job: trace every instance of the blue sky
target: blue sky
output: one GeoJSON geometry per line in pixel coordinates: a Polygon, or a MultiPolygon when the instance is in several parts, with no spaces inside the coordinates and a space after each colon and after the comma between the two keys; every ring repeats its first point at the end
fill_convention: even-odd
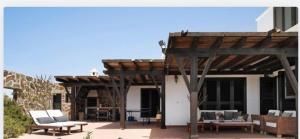
{"type": "Polygon", "coordinates": [[[256,31],[256,24],[255,19],[267,8],[5,8],[4,15],[4,68],[29,75],[34,76],[42,74],[45,75],[88,75],[91,68],[97,68],[102,74],[103,68],[101,59],[119,59],[123,58],[130,59],[134,59],[161,58],[161,52],[158,43],[159,40],[167,40],[169,32],[179,32],[187,29],[192,32],[231,32],[256,31]]]}

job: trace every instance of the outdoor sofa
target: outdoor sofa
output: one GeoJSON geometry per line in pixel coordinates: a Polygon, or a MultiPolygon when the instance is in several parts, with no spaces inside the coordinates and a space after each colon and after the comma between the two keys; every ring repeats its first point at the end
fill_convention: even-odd
{"type": "Polygon", "coordinates": [[[295,136],[297,133],[297,126],[296,111],[285,111],[280,115],[282,116],[265,116],[265,132],[268,133],[272,133],[277,135],[277,137],[282,137],[282,135],[290,135],[295,136]]]}
{"type": "Polygon", "coordinates": [[[51,119],[55,120],[56,122],[60,122],[72,124],[80,126],[80,132],[84,131],[83,130],[83,126],[88,125],[88,123],[83,121],[69,121],[67,117],[63,115],[62,111],[58,109],[54,109],[56,110],[46,110],[46,111],[51,119]]]}
{"type": "MultiPolygon", "coordinates": [[[[204,130],[204,126],[208,126],[212,129],[211,123],[216,122],[223,121],[225,122],[240,121],[240,122],[247,121],[247,115],[242,116],[241,112],[238,112],[238,110],[200,110],[200,117],[198,122],[197,123],[198,128],[202,131],[204,130]]],[[[187,130],[190,131],[190,124],[188,121],[187,126],[187,130]]]]}
{"type": "Polygon", "coordinates": [[[251,117],[254,127],[254,129],[261,132],[262,133],[264,133],[265,127],[265,117],[268,116],[279,116],[281,112],[279,111],[281,110],[268,110],[268,114],[266,115],[251,115],[251,117]]]}
{"type": "Polygon", "coordinates": [[[53,131],[53,136],[55,136],[57,131],[59,131],[61,134],[63,130],[63,128],[67,128],[67,134],[70,134],[70,129],[76,125],[72,123],[61,122],[57,122],[53,120],[53,119],[49,117],[48,113],[45,111],[41,110],[39,111],[29,111],[29,113],[33,121],[32,125],[29,126],[29,133],[31,134],[33,130],[40,129],[44,129],[45,133],[47,133],[49,129],[52,129],[53,131]]]}

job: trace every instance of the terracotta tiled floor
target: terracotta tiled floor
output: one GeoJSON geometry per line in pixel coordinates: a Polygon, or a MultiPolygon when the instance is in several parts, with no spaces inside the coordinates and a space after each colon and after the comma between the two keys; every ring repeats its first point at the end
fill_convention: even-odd
{"type": "MultiPolygon", "coordinates": [[[[53,136],[50,134],[45,134],[42,130],[33,132],[32,134],[25,134],[18,138],[23,139],[55,139],[59,138],[64,139],[82,139],[86,135],[88,131],[92,131],[92,138],[95,139],[149,139],[147,138],[156,139],[162,138],[169,139],[184,139],[188,138],[188,133],[185,127],[169,127],[166,129],[160,129],[158,125],[153,124],[143,126],[141,123],[126,123],[127,129],[123,130],[119,129],[119,122],[114,123],[108,122],[91,122],[86,126],[84,128],[84,132],[73,133],[70,135],[63,135],[53,136]]],[[[206,131],[203,133],[199,132],[199,138],[216,138],[233,139],[244,138],[242,139],[251,138],[277,138],[273,135],[264,135],[257,133],[251,134],[247,132],[243,131],[239,129],[234,129],[230,130],[222,129],[218,135],[213,131],[206,131]]]]}

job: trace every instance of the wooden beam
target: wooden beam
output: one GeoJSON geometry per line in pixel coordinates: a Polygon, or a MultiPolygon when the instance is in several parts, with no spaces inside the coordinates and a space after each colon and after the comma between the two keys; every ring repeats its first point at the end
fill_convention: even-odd
{"type": "MultiPolygon", "coordinates": [[[[214,60],[212,64],[212,68],[215,68],[217,66],[227,58],[229,56],[223,55],[221,56],[220,56],[215,60],[214,60]]],[[[243,46],[247,39],[247,37],[242,37],[230,48],[241,48],[243,46]]]]}
{"type": "Polygon", "coordinates": [[[190,81],[189,81],[185,70],[183,66],[182,59],[180,59],[175,56],[174,57],[176,61],[176,64],[183,78],[187,88],[189,92],[191,92],[190,83],[190,81]]]}
{"type": "Polygon", "coordinates": [[[210,56],[206,65],[203,71],[197,86],[197,92],[199,92],[201,88],[204,81],[205,77],[206,76],[211,65],[213,60],[214,60],[215,56],[216,55],[211,55],[213,56],[210,56]]]}
{"type": "Polygon", "coordinates": [[[192,48],[196,48],[198,44],[199,38],[200,37],[193,37],[193,40],[190,47],[192,48]]]}
{"type": "MultiPolygon", "coordinates": [[[[123,70],[125,71],[121,71],[126,75],[136,75],[141,74],[156,75],[160,75],[164,72],[161,70],[155,70],[151,71],[147,70],[137,70],[139,71],[133,70],[123,70]]],[[[104,73],[110,75],[110,76],[115,75],[120,75],[120,70],[106,70],[108,71],[104,71],[104,73]]]]}
{"type": "Polygon", "coordinates": [[[269,65],[269,64],[274,62],[275,60],[275,62],[279,60],[274,57],[270,57],[266,59],[261,61],[249,66],[247,66],[244,68],[243,69],[243,70],[248,71],[262,67],[266,66],[264,65],[269,65]]]}
{"type": "Polygon", "coordinates": [[[298,83],[296,78],[295,75],[291,69],[291,67],[288,61],[286,56],[284,55],[277,55],[277,57],[280,61],[284,69],[290,84],[292,88],[294,93],[297,94],[298,94],[298,83]]]}
{"type": "MultiPolygon", "coordinates": [[[[296,48],[267,48],[261,47],[263,48],[220,48],[215,50],[216,55],[273,55],[284,54],[288,57],[298,57],[298,49],[296,48]]],[[[176,55],[180,57],[187,56],[188,56],[209,57],[212,50],[209,48],[199,48],[195,49],[185,48],[171,48],[167,50],[167,54],[172,54],[176,55]]]]}
{"type": "Polygon", "coordinates": [[[240,61],[242,62],[238,62],[240,63],[235,65],[231,67],[230,66],[231,71],[236,71],[242,68],[246,65],[248,65],[252,63],[265,57],[267,56],[251,56],[253,57],[249,56],[247,57],[245,57],[245,58],[240,61]]]}

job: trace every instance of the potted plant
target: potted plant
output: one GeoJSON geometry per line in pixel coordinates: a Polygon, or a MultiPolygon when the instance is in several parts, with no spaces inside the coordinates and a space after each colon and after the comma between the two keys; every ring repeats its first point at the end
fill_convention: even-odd
{"type": "Polygon", "coordinates": [[[161,121],[162,116],[158,105],[157,110],[156,117],[155,118],[157,122],[161,121]]]}
{"type": "Polygon", "coordinates": [[[84,112],[83,111],[79,111],[78,117],[79,115],[79,121],[83,121],[84,119],[84,112]]]}

